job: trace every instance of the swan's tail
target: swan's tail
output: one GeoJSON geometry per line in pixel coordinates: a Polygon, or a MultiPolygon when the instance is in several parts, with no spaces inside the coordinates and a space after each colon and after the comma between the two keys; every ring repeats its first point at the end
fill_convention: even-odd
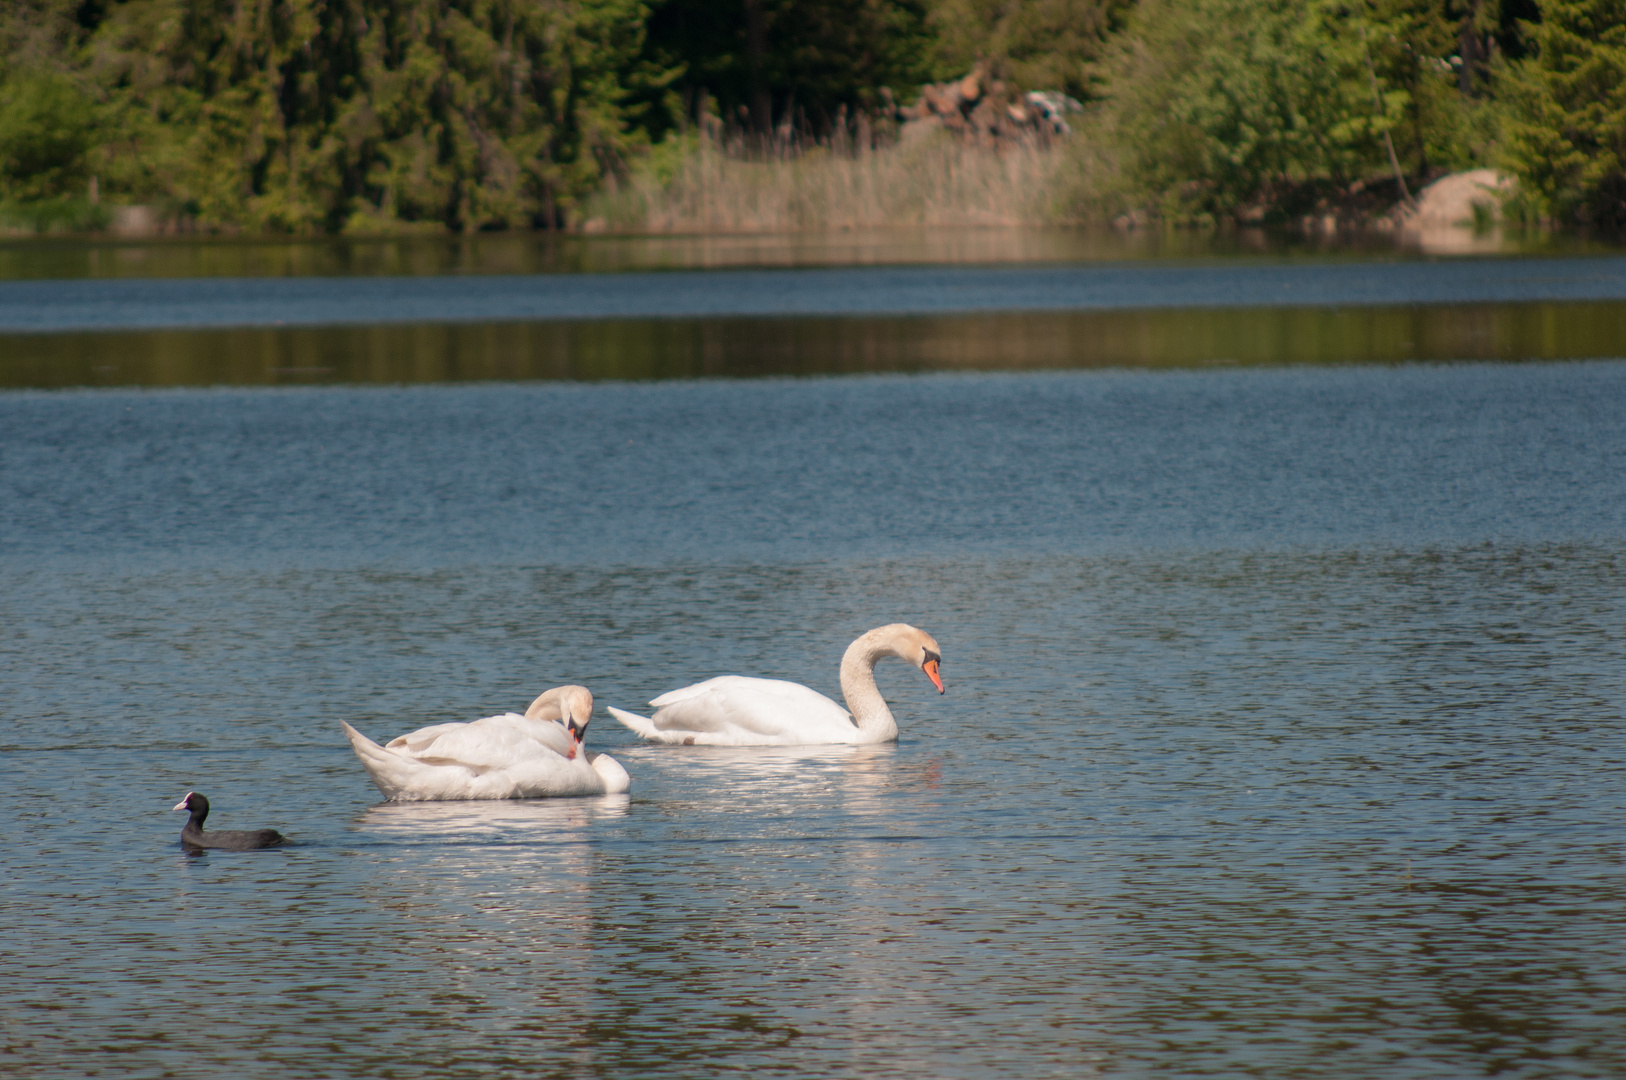
{"type": "Polygon", "coordinates": [[[375,784],[386,799],[392,799],[398,794],[406,778],[404,774],[409,765],[401,758],[375,743],[346,722],[340,721],[356,755],[366,769],[375,784]]]}
{"type": "Polygon", "coordinates": [[[662,742],[666,741],[665,737],[655,726],[652,720],[642,716],[612,707],[607,707],[610,714],[628,728],[641,737],[653,741],[662,742]]]}

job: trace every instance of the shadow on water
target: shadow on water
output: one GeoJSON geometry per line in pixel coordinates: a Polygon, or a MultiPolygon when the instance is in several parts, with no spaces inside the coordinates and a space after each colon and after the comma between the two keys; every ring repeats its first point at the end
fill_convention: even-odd
{"type": "Polygon", "coordinates": [[[1626,355],[1626,304],[1615,302],[1536,302],[1395,307],[1334,307],[987,313],[920,316],[578,320],[453,324],[133,331],[7,335],[0,359],[0,387],[388,384],[505,380],[626,380],[960,370],[1009,370],[1124,367],[1593,358],[1626,355]]]}

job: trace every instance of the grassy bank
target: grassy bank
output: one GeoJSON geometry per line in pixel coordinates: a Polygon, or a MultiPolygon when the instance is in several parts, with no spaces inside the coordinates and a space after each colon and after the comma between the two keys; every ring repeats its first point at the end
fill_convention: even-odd
{"type": "Polygon", "coordinates": [[[1111,186],[1112,169],[1084,134],[1050,143],[1020,142],[994,149],[965,144],[940,131],[922,131],[880,148],[829,143],[755,151],[692,133],[661,145],[628,179],[609,185],[585,207],[584,226],[589,231],[672,233],[834,230],[896,225],[935,226],[1009,226],[1066,224],[1082,220],[1101,207],[1101,193],[1111,186]]]}

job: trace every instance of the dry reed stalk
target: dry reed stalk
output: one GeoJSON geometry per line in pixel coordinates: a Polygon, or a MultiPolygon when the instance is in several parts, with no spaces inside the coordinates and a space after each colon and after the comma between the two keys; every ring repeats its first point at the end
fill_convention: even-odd
{"type": "Polygon", "coordinates": [[[1023,143],[992,149],[967,145],[938,132],[925,132],[888,147],[840,152],[825,146],[748,155],[721,147],[709,138],[698,139],[664,179],[645,169],[588,206],[589,227],[641,232],[768,232],[896,226],[1009,226],[1055,224],[1063,221],[1081,177],[1079,154],[1023,143]]]}

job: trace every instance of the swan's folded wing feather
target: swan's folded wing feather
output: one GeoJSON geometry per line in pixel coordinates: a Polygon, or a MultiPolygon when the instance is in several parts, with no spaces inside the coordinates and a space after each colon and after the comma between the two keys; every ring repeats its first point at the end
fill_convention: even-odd
{"type": "Polygon", "coordinates": [[[450,731],[466,727],[467,723],[458,722],[433,725],[410,732],[397,737],[384,744],[384,749],[396,752],[413,753],[414,746],[421,746],[450,731]]]}
{"type": "Polygon", "coordinates": [[[529,750],[521,757],[486,770],[473,769],[460,762],[445,760],[427,761],[380,747],[346,723],[342,725],[357,755],[386,799],[394,801],[416,801],[518,798],[598,794],[606,790],[606,775],[581,758],[567,759],[540,746],[535,740],[526,740],[529,750]]]}
{"type": "Polygon", "coordinates": [[[412,740],[401,750],[420,760],[439,764],[458,763],[479,771],[502,769],[537,756],[562,758],[570,752],[571,741],[563,726],[553,721],[529,721],[518,714],[510,713],[485,718],[471,723],[442,725],[437,729],[424,729],[433,733],[430,738],[412,740]]]}
{"type": "Polygon", "coordinates": [[[468,768],[452,765],[432,765],[421,762],[410,756],[392,752],[373,742],[350,725],[340,721],[355,753],[385,798],[391,800],[434,799],[460,796],[445,793],[459,790],[470,782],[472,774],[468,768]]]}
{"type": "Polygon", "coordinates": [[[568,760],[556,754],[538,753],[524,759],[515,761],[503,770],[480,777],[471,786],[469,798],[528,798],[595,794],[603,792],[603,779],[585,761],[568,760]]]}
{"type": "Polygon", "coordinates": [[[810,707],[833,706],[845,713],[837,703],[807,686],[790,681],[728,675],[717,677],[669,692],[649,702],[650,706],[657,709],[720,692],[756,698],[804,704],[810,707]]]}
{"type": "Polygon", "coordinates": [[[789,742],[810,741],[840,741],[856,728],[846,710],[830,699],[805,686],[786,681],[724,676],[672,692],[650,703],[658,708],[651,721],[657,729],[667,732],[681,731],[713,736],[716,741],[728,741],[729,734],[789,742]]]}
{"type": "Polygon", "coordinates": [[[563,757],[570,755],[575,744],[564,725],[556,721],[528,721],[524,733],[543,748],[563,757]]]}

